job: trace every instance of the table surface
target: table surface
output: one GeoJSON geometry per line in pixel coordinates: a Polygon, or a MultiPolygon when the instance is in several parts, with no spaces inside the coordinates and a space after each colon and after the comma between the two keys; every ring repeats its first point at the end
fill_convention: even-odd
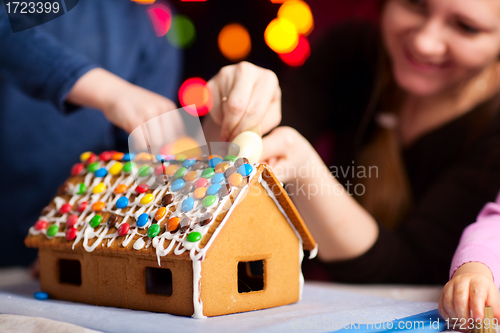
{"type": "MultiPolygon", "coordinates": [[[[412,304],[415,309],[423,308],[435,308],[435,304],[423,303],[415,303],[417,302],[432,302],[434,303],[438,301],[442,286],[421,286],[389,285],[354,285],[333,283],[313,282],[306,282],[306,288],[307,292],[314,293],[318,290],[326,293],[330,292],[337,297],[351,293],[358,294],[361,300],[366,300],[367,304],[382,297],[388,298],[387,302],[391,304],[391,300],[410,301],[415,301],[400,304],[412,304]]],[[[0,311],[0,325],[0,331],[5,332],[70,332],[84,333],[97,332],[90,329],[63,322],[50,319],[20,315],[14,315],[17,313],[25,313],[17,311],[10,312],[15,314],[5,314],[9,312],[0,311]]],[[[30,278],[28,270],[21,268],[11,268],[7,269],[0,269],[0,290],[16,290],[15,287],[24,288],[28,290],[36,288],[37,284],[30,278]]],[[[243,319],[241,320],[249,320],[246,314],[232,315],[243,319]]],[[[272,315],[278,315],[283,316],[283,310],[279,310],[272,315]]],[[[260,316],[263,318],[273,309],[269,309],[265,314],[260,316]]],[[[278,332],[284,326],[276,326],[278,332]]],[[[399,304],[395,301],[392,301],[393,305],[399,304]]],[[[88,305],[87,308],[95,308],[88,305]]],[[[293,312],[293,308],[288,309],[293,312]]],[[[375,308],[371,308],[372,313],[375,308]]],[[[275,309],[282,309],[282,307],[275,309]]]]}

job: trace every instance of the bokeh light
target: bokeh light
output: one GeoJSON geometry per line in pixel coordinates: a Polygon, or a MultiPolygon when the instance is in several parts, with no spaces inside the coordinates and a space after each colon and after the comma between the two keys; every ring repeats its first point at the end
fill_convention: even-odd
{"type": "Polygon", "coordinates": [[[156,36],[160,37],[166,35],[171,25],[172,18],[172,14],[170,8],[162,4],[158,4],[147,7],[147,12],[150,18],[154,28],[156,36]]]}
{"type": "Polygon", "coordinates": [[[135,2],[139,4],[148,5],[155,3],[155,0],[133,0],[131,1],[135,2]]]}
{"type": "Polygon", "coordinates": [[[264,35],[266,43],[271,49],[277,53],[289,53],[297,46],[299,37],[298,33],[294,25],[289,21],[285,19],[277,18],[271,21],[265,30],[264,35]]]}
{"type": "Polygon", "coordinates": [[[284,2],[280,7],[278,14],[278,18],[285,19],[292,23],[295,27],[298,33],[307,36],[312,31],[314,26],[314,22],[312,14],[310,8],[304,1],[296,0],[284,2]]]}
{"type": "MultiPolygon", "coordinates": [[[[194,158],[201,157],[202,151],[200,147],[198,142],[194,139],[186,136],[178,139],[178,140],[171,144],[166,145],[160,150],[160,154],[167,156],[172,155],[178,155],[182,154],[185,155],[185,158],[194,158]]],[[[177,158],[180,156],[176,156],[177,158]]]]}
{"type": "Polygon", "coordinates": [[[243,60],[247,57],[251,50],[251,40],[250,35],[245,27],[240,24],[236,23],[232,23],[225,26],[220,32],[218,38],[218,42],[219,48],[222,54],[228,59],[234,62],[238,61],[243,60]]]}
{"type": "Polygon", "coordinates": [[[213,99],[211,90],[208,86],[206,81],[200,78],[190,78],[184,82],[181,86],[179,90],[179,100],[181,104],[185,109],[189,113],[194,116],[203,116],[207,114],[211,109],[213,105],[213,99]],[[196,104],[196,110],[187,106],[196,104]]]}
{"type": "Polygon", "coordinates": [[[308,41],[306,37],[300,35],[298,44],[295,49],[288,53],[283,54],[279,54],[280,58],[288,65],[293,67],[302,66],[309,57],[310,55],[310,46],[308,41]]]}
{"type": "Polygon", "coordinates": [[[170,43],[175,47],[183,49],[188,47],[192,45],[195,41],[196,35],[195,27],[192,21],[187,17],[183,15],[175,15],[172,20],[171,26],[167,34],[167,38],[170,43]]]}

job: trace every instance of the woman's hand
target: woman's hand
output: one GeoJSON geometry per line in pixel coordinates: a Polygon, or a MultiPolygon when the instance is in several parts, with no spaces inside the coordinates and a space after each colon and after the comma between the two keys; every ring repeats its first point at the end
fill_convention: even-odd
{"type": "MultiPolygon", "coordinates": [[[[459,267],[454,274],[452,279],[446,284],[441,294],[438,308],[442,317],[446,319],[452,319],[457,318],[458,320],[463,318],[467,321],[471,316],[470,311],[472,311],[472,319],[484,320],[484,310],[485,306],[492,306],[495,317],[500,320],[500,308],[498,298],[498,291],[494,283],[490,269],[484,264],[477,262],[470,262],[459,267]]],[[[465,322],[464,328],[470,329],[470,322],[465,322]]],[[[459,320],[455,328],[458,329],[461,324],[459,320]]]]}
{"type": "Polygon", "coordinates": [[[213,107],[209,114],[214,124],[220,127],[219,141],[232,141],[236,135],[258,125],[261,133],[265,134],[281,123],[281,91],[277,77],[274,72],[259,67],[247,62],[240,63],[224,67],[208,83],[213,95],[213,107]]]}

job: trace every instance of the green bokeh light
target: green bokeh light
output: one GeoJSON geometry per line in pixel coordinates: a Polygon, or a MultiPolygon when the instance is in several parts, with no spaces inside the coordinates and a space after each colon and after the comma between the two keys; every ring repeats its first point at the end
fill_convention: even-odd
{"type": "Polygon", "coordinates": [[[183,49],[190,47],[194,42],[196,38],[196,32],[195,27],[192,21],[187,17],[183,15],[177,15],[173,17],[171,25],[169,30],[167,34],[167,38],[170,43],[175,47],[183,49]]]}

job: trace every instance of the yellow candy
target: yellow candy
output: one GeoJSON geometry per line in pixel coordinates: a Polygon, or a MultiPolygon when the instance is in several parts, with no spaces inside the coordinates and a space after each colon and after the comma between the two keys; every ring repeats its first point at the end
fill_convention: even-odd
{"type": "Polygon", "coordinates": [[[151,202],[154,198],[153,194],[149,193],[149,194],[144,195],[140,202],[143,205],[145,205],[151,202]]]}
{"type": "Polygon", "coordinates": [[[174,175],[178,168],[178,166],[173,164],[174,165],[169,165],[165,170],[165,174],[169,176],[170,176],[174,175]]]}
{"type": "Polygon", "coordinates": [[[191,171],[185,175],[184,178],[187,181],[192,181],[196,179],[197,177],[197,172],[195,171],[191,171]]]}
{"type": "Polygon", "coordinates": [[[203,199],[205,197],[207,190],[207,188],[203,187],[199,187],[194,191],[193,195],[195,199],[203,199]]]}
{"type": "Polygon", "coordinates": [[[122,164],[123,163],[117,162],[109,169],[109,173],[112,175],[118,175],[121,171],[123,167],[122,164]]]}
{"type": "Polygon", "coordinates": [[[85,162],[92,154],[92,152],[88,151],[83,153],[80,156],[80,158],[81,162],[85,162]]]}
{"type": "Polygon", "coordinates": [[[106,188],[106,185],[104,183],[100,183],[93,188],[93,193],[95,194],[103,192],[106,188]]]}

